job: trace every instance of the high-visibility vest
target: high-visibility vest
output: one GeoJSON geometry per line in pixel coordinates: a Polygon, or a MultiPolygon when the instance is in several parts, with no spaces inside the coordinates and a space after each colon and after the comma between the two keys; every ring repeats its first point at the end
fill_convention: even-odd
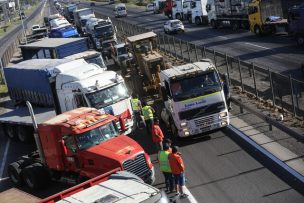
{"type": "Polygon", "coordinates": [[[138,100],[140,99],[134,98],[132,99],[131,100],[132,109],[135,111],[139,111],[140,110],[139,105],[138,105],[140,101],[138,100]]]}
{"type": "Polygon", "coordinates": [[[144,121],[145,120],[153,119],[153,113],[150,106],[144,106],[142,109],[142,113],[144,117],[144,121]]]}
{"type": "Polygon", "coordinates": [[[161,151],[160,150],[159,155],[158,159],[159,157],[160,171],[163,172],[167,172],[171,173],[171,170],[168,158],[168,156],[170,152],[168,151],[161,151]]]}

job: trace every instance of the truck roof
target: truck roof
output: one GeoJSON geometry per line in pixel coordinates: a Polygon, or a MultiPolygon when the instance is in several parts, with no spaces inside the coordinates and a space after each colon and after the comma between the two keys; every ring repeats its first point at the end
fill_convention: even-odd
{"type": "Polygon", "coordinates": [[[53,72],[54,67],[73,61],[70,59],[29,59],[31,60],[26,60],[19,63],[10,65],[11,66],[4,68],[7,69],[13,69],[11,68],[18,69],[22,69],[39,70],[43,70],[48,71],[50,75],[54,73],[53,72]]]}
{"type": "Polygon", "coordinates": [[[21,45],[18,47],[23,48],[28,48],[26,49],[34,48],[32,49],[39,48],[52,48],[57,47],[68,44],[74,42],[80,41],[86,38],[45,38],[36,42],[30,43],[25,45],[21,45]]]}
{"type": "Polygon", "coordinates": [[[196,73],[209,70],[211,69],[215,69],[214,65],[211,62],[207,61],[202,61],[204,62],[200,62],[190,63],[178,66],[171,66],[173,67],[162,71],[161,70],[161,74],[163,74],[170,78],[172,77],[176,77],[181,76],[187,74],[196,73]]]}
{"type": "MultiPolygon", "coordinates": [[[[137,180],[133,179],[129,179],[125,180],[123,179],[119,180],[119,179],[114,180],[110,179],[110,180],[103,182],[89,188],[57,202],[58,203],[84,203],[105,202],[128,203],[137,203],[142,202],[148,199],[152,202],[153,197],[159,193],[159,190],[137,180]]],[[[155,203],[156,201],[159,199],[155,199],[155,203]]]]}
{"type": "Polygon", "coordinates": [[[137,35],[129,37],[127,37],[127,40],[130,42],[134,42],[142,40],[149,38],[156,37],[157,35],[153,32],[146,32],[148,33],[144,33],[137,35]]]}
{"type": "Polygon", "coordinates": [[[120,48],[125,47],[126,43],[121,43],[119,44],[118,44],[114,46],[116,49],[120,48]]]}
{"type": "Polygon", "coordinates": [[[84,58],[91,56],[100,55],[100,52],[98,52],[94,50],[89,50],[87,51],[83,51],[85,52],[78,53],[65,57],[65,59],[74,59],[72,60],[84,58]]]}

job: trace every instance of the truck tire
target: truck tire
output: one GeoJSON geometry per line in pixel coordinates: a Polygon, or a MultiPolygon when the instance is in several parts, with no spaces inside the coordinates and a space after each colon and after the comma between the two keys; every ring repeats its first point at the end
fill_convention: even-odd
{"type": "Polygon", "coordinates": [[[8,138],[10,138],[12,140],[16,141],[17,139],[17,135],[16,128],[15,126],[10,124],[6,124],[4,127],[4,132],[8,138]]]}
{"type": "Polygon", "coordinates": [[[176,19],[181,20],[182,20],[182,18],[180,14],[178,12],[175,17],[176,19]]]}
{"type": "Polygon", "coordinates": [[[18,126],[16,130],[17,132],[17,136],[20,142],[25,143],[31,143],[32,140],[33,142],[33,131],[30,127],[26,126],[18,126]]]}
{"type": "Polygon", "coordinates": [[[188,19],[187,19],[190,24],[192,23],[192,16],[188,16],[188,19]]]}
{"type": "Polygon", "coordinates": [[[19,166],[21,166],[16,162],[11,163],[8,167],[8,175],[10,179],[16,187],[17,186],[22,186],[24,182],[23,181],[21,174],[22,170],[19,166]]]}
{"type": "Polygon", "coordinates": [[[240,27],[239,23],[236,21],[234,22],[232,22],[232,30],[237,31],[240,27]]]}
{"type": "Polygon", "coordinates": [[[217,29],[217,22],[215,20],[211,20],[210,24],[213,29],[217,29]]]}
{"type": "Polygon", "coordinates": [[[198,25],[202,24],[202,22],[200,18],[198,17],[196,17],[195,20],[195,24],[198,25]]]}
{"type": "Polygon", "coordinates": [[[256,25],[255,25],[254,29],[254,33],[258,36],[261,36],[262,34],[262,32],[260,26],[256,25]]]}
{"type": "Polygon", "coordinates": [[[23,180],[26,185],[32,190],[38,190],[46,187],[50,181],[50,177],[48,173],[44,167],[39,163],[35,163],[33,164],[28,166],[24,168],[23,173],[23,180]]]}
{"type": "Polygon", "coordinates": [[[299,36],[296,37],[297,43],[299,46],[303,46],[304,44],[304,36],[297,35],[299,36]]]}

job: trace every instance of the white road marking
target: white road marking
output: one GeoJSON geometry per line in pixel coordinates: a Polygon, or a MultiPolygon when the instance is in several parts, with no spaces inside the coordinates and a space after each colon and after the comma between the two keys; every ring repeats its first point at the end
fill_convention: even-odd
{"type": "Polygon", "coordinates": [[[8,140],[6,144],[4,153],[1,166],[0,169],[0,176],[1,180],[2,180],[4,168],[6,163],[7,156],[10,143],[10,140],[8,140]]]}
{"type": "Polygon", "coordinates": [[[271,49],[263,46],[260,46],[255,44],[249,43],[245,43],[245,44],[257,47],[264,49],[271,49]]]}
{"type": "Polygon", "coordinates": [[[217,37],[224,39],[230,39],[228,37],[220,36],[217,37]]]}
{"type": "Polygon", "coordinates": [[[155,21],[153,20],[148,18],[145,20],[150,21],[155,21]]]}
{"type": "Polygon", "coordinates": [[[186,186],[184,186],[184,192],[188,195],[187,199],[192,203],[199,203],[197,201],[194,197],[190,192],[186,186]]]}

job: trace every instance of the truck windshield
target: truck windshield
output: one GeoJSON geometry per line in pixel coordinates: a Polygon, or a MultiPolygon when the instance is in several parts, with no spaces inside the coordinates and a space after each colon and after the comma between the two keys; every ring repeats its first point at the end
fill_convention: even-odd
{"type": "Polygon", "coordinates": [[[84,150],[96,145],[97,145],[114,137],[119,135],[119,131],[117,127],[113,122],[110,122],[106,124],[94,129],[78,135],[76,136],[76,140],[79,150],[84,150]]]}
{"type": "Polygon", "coordinates": [[[117,7],[117,11],[122,11],[127,9],[124,7],[117,7]]]}
{"type": "Polygon", "coordinates": [[[98,65],[102,68],[106,68],[106,66],[101,56],[102,55],[96,55],[98,56],[89,57],[91,58],[86,58],[85,61],[89,63],[93,63],[98,65]]]}
{"type": "Polygon", "coordinates": [[[78,16],[86,16],[94,13],[93,12],[91,9],[87,9],[89,10],[83,10],[78,12],[78,16]]]}
{"type": "Polygon", "coordinates": [[[101,90],[96,92],[87,94],[87,98],[88,98],[91,104],[91,106],[97,109],[100,109],[107,106],[111,105],[129,97],[129,95],[126,87],[123,82],[105,89],[101,90]]]}
{"type": "Polygon", "coordinates": [[[117,54],[118,56],[122,55],[127,54],[127,51],[126,47],[119,47],[117,50],[117,54]]]}
{"type": "Polygon", "coordinates": [[[68,9],[69,12],[72,12],[77,9],[77,6],[75,5],[73,6],[69,6],[68,9]]]}
{"type": "Polygon", "coordinates": [[[180,101],[188,99],[210,94],[221,90],[221,84],[218,75],[216,71],[212,71],[212,72],[202,74],[195,77],[184,78],[180,80],[174,81],[170,83],[170,87],[172,95],[174,101],[180,101]]]}
{"type": "Polygon", "coordinates": [[[113,35],[113,29],[112,25],[108,25],[106,26],[95,26],[95,36],[99,38],[102,37],[109,37],[113,35]]]}

